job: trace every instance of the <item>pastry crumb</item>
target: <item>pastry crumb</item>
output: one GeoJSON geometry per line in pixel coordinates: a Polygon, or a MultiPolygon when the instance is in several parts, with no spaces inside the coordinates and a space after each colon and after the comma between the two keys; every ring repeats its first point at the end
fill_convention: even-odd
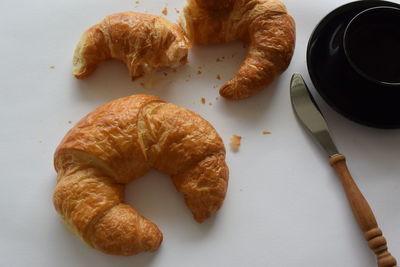
{"type": "Polygon", "coordinates": [[[201,99],[201,103],[204,104],[206,103],[206,100],[203,96],[201,99]]]}
{"type": "Polygon", "coordinates": [[[173,71],[174,73],[178,71],[176,69],[172,69],[172,73],[173,71]]]}
{"type": "Polygon", "coordinates": [[[210,105],[208,106],[212,106],[212,103],[211,102],[207,103],[210,105]]]}
{"type": "Polygon", "coordinates": [[[214,88],[215,88],[219,87],[216,85],[211,86],[214,88]]]}
{"type": "Polygon", "coordinates": [[[175,8],[175,12],[178,14],[181,12],[179,10],[175,8]]]}
{"type": "Polygon", "coordinates": [[[51,69],[55,69],[55,67],[56,66],[52,65],[48,67],[51,69]]]}
{"type": "Polygon", "coordinates": [[[140,0],[135,0],[135,3],[138,4],[140,3],[140,0]]]}
{"type": "Polygon", "coordinates": [[[239,148],[241,144],[241,141],[242,137],[237,135],[232,135],[231,138],[230,143],[231,147],[235,152],[238,151],[239,148]]]}
{"type": "Polygon", "coordinates": [[[202,73],[200,70],[196,73],[199,75],[203,74],[202,73]]]}
{"type": "Polygon", "coordinates": [[[139,84],[143,87],[145,87],[145,84],[142,82],[139,84]]]}
{"type": "Polygon", "coordinates": [[[167,72],[163,72],[164,76],[168,76],[168,73],[167,72]]]}
{"type": "Polygon", "coordinates": [[[73,122],[70,120],[68,120],[68,123],[71,124],[73,122]]]}
{"type": "Polygon", "coordinates": [[[216,60],[216,62],[221,62],[222,60],[218,57],[216,60]]]}
{"type": "Polygon", "coordinates": [[[266,131],[266,130],[262,132],[264,136],[265,135],[271,134],[271,132],[270,131],[266,131]]]}
{"type": "Polygon", "coordinates": [[[167,7],[164,7],[162,11],[162,13],[165,17],[166,15],[167,17],[168,13],[167,7]]]}
{"type": "Polygon", "coordinates": [[[221,80],[221,77],[219,73],[216,77],[217,80],[221,80]]]}
{"type": "Polygon", "coordinates": [[[219,97],[217,97],[214,99],[218,101],[219,99],[219,97]]]}

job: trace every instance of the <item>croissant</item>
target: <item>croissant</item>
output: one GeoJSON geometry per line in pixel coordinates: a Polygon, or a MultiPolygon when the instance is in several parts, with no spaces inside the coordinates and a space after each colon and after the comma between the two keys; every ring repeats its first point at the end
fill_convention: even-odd
{"type": "Polygon", "coordinates": [[[183,194],[186,204],[198,222],[202,222],[216,212],[221,206],[225,197],[228,181],[228,168],[225,162],[225,148],[222,140],[212,125],[198,115],[188,110],[149,95],[134,95],[113,101],[93,111],[77,123],[66,135],[55,152],[54,163],[58,176],[53,198],[53,202],[56,210],[70,228],[89,245],[106,253],[121,255],[132,255],[146,251],[154,251],[159,247],[162,240],[162,234],[156,225],[137,213],[135,209],[124,203],[124,185],[140,177],[151,168],[155,169],[170,176],[177,190],[183,194]]]}
{"type": "Polygon", "coordinates": [[[124,12],[108,16],[85,32],[81,38],[75,50],[73,61],[73,74],[76,78],[81,79],[88,77],[97,67],[104,60],[113,58],[125,62],[129,70],[130,76],[134,79],[149,73],[158,68],[167,67],[177,67],[187,62],[188,51],[190,44],[181,27],[160,16],[131,12],[124,12]]]}
{"type": "Polygon", "coordinates": [[[188,37],[193,44],[209,44],[227,42],[235,40],[241,40],[248,43],[249,49],[247,56],[234,77],[220,88],[220,93],[223,97],[234,100],[246,98],[255,94],[270,83],[288,67],[293,54],[295,43],[295,23],[292,17],[288,14],[285,6],[278,0],[188,0],[188,5],[184,8],[185,26],[188,37]]]}

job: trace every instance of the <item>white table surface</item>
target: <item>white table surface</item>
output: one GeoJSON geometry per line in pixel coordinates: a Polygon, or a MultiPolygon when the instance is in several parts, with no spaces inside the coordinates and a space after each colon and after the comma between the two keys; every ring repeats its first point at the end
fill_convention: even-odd
{"type": "MultiPolygon", "coordinates": [[[[194,48],[190,55],[190,64],[165,77],[161,72],[156,74],[157,81],[153,89],[144,89],[138,84],[142,81],[131,82],[125,66],[117,61],[106,62],[87,80],[79,81],[71,76],[71,59],[74,48],[84,30],[99,21],[108,14],[130,10],[159,14],[166,4],[169,12],[167,17],[174,21],[179,17],[173,8],[182,9],[185,0],[142,0],[138,4],[133,0],[50,0],[28,1],[1,0],[0,5],[0,91],[0,152],[0,266],[30,267],[109,266],[119,267],[134,266],[277,266],[374,267],[375,260],[353,218],[341,187],[321,150],[303,130],[293,115],[289,98],[289,80],[293,72],[301,72],[312,89],[305,62],[306,45],[311,32],[321,18],[334,8],[349,1],[285,0],[286,5],[297,21],[297,42],[295,54],[289,68],[271,87],[254,97],[238,102],[216,100],[218,89],[214,88],[232,76],[247,52],[239,43],[194,48]],[[114,99],[137,93],[149,93],[195,111],[211,122],[222,136],[228,149],[227,158],[230,169],[230,182],[227,196],[222,208],[217,215],[202,224],[196,223],[167,176],[152,172],[127,187],[127,202],[158,225],[164,234],[163,244],[157,252],[128,257],[106,255],[90,248],[66,230],[55,211],[51,200],[56,178],[52,163],[53,152],[63,136],[80,118],[96,107],[114,99]],[[228,146],[231,134],[244,136],[239,153],[233,153],[228,146]],[[203,75],[197,75],[198,66],[203,66],[203,75]],[[262,135],[263,130],[271,131],[272,135],[262,135]],[[206,97],[207,105],[200,102],[201,97],[206,97]],[[216,62],[216,58],[223,56],[224,62],[216,62]],[[217,74],[221,74],[222,80],[215,79],[217,74]]],[[[388,241],[391,252],[400,259],[400,131],[373,129],[356,124],[335,113],[317,96],[340,151],[347,156],[350,168],[359,186],[371,205],[388,241]]]]}

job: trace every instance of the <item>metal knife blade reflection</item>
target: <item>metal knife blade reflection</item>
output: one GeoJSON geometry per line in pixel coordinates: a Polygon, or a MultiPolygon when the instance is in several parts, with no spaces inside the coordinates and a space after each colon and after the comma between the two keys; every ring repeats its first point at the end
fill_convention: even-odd
{"type": "Polygon", "coordinates": [[[301,75],[299,74],[294,74],[291,79],[290,92],[292,104],[295,113],[304,127],[306,128],[327,153],[329,157],[333,157],[339,153],[332,139],[327,125],[325,120],[310,93],[301,75]]]}

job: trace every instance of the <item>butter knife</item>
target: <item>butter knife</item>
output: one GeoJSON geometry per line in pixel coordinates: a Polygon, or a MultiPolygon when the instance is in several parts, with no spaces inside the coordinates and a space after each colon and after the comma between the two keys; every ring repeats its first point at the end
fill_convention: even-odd
{"type": "Polygon", "coordinates": [[[377,258],[377,263],[379,267],[396,267],[396,259],[389,253],[386,240],[381,230],[378,226],[374,215],[368,203],[357,186],[352,177],[346,164],[345,156],[339,153],[332,139],[326,122],[300,74],[294,74],[291,79],[290,90],[291,101],[294,112],[301,123],[328,154],[330,164],[334,169],[342,184],[354,216],[357,222],[364,234],[365,239],[368,241],[368,245],[375,254],[377,258]]]}

